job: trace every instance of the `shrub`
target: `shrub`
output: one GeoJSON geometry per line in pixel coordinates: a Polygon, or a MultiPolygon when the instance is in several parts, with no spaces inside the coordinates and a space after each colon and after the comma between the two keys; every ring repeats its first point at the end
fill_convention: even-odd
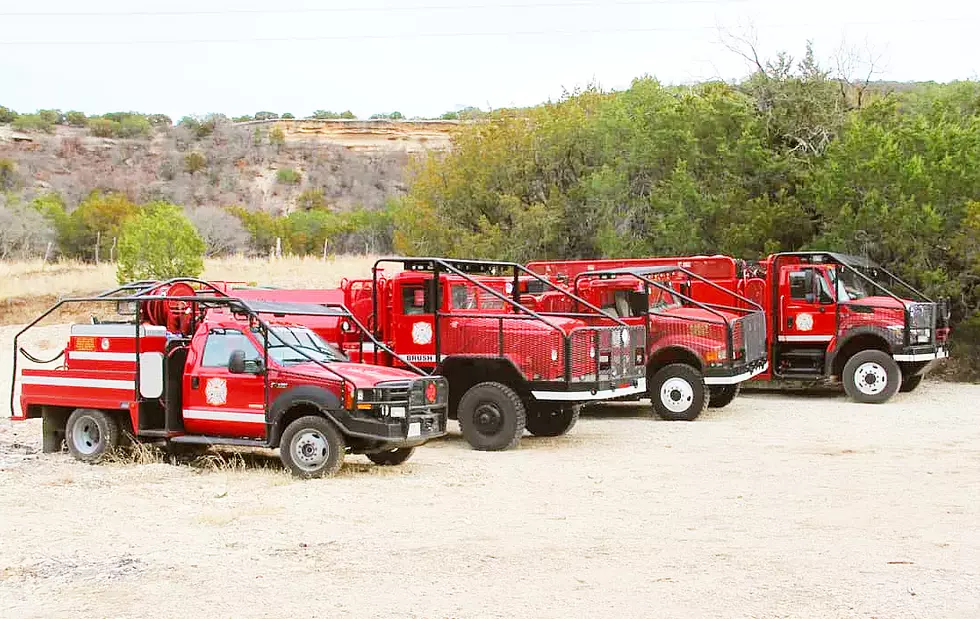
{"type": "Polygon", "coordinates": [[[16,163],[11,159],[5,158],[0,160],[0,191],[8,191],[14,189],[18,183],[18,179],[16,171],[16,163]]]}
{"type": "Polygon", "coordinates": [[[211,257],[237,253],[244,250],[250,241],[250,235],[245,229],[240,219],[224,209],[211,206],[202,206],[188,213],[188,217],[195,227],[205,244],[205,256],[211,257]]]}
{"type": "Polygon", "coordinates": [[[153,203],[143,207],[142,211],[123,226],[119,241],[119,262],[117,268],[117,279],[120,283],[144,279],[168,279],[181,276],[198,277],[203,270],[203,257],[206,249],[205,244],[192,224],[178,206],[166,203],[153,203]]]}
{"type": "Polygon", "coordinates": [[[356,119],[357,117],[352,111],[348,110],[341,113],[340,113],[339,117],[342,119],[356,119]]]}
{"type": "Polygon", "coordinates": [[[401,120],[405,118],[403,114],[397,111],[387,114],[374,114],[370,116],[370,119],[382,119],[397,120],[401,120]]]}
{"type": "Polygon", "coordinates": [[[237,123],[248,122],[254,120],[252,116],[248,115],[244,115],[242,116],[233,117],[231,121],[237,123]]]}
{"type": "Polygon", "coordinates": [[[280,168],[277,172],[276,178],[278,183],[290,185],[298,185],[301,181],[301,174],[292,168],[287,167],[285,168],[280,168]]]}
{"type": "Polygon", "coordinates": [[[39,114],[24,114],[16,117],[12,124],[13,128],[19,131],[41,131],[51,133],[54,131],[54,124],[50,121],[49,117],[42,116],[39,114]]]}
{"type": "Polygon", "coordinates": [[[0,124],[6,124],[11,123],[17,118],[18,114],[14,111],[4,106],[0,106],[0,124]]]}
{"type": "Polygon", "coordinates": [[[96,137],[109,138],[115,136],[118,130],[119,123],[115,121],[105,118],[91,118],[88,122],[88,127],[91,135],[96,137]]]}
{"type": "Polygon", "coordinates": [[[309,189],[304,191],[297,197],[296,201],[297,207],[304,210],[319,209],[325,208],[328,206],[323,189],[309,189]]]}
{"type": "Polygon", "coordinates": [[[283,130],[278,124],[271,128],[268,135],[270,144],[279,148],[284,144],[285,140],[285,135],[283,130]]]}
{"type": "Polygon", "coordinates": [[[39,116],[47,123],[53,125],[60,124],[64,124],[65,120],[65,115],[59,110],[39,110],[37,114],[39,116]]]}
{"type": "MultiPolygon", "coordinates": [[[[233,206],[226,210],[238,219],[250,235],[250,246],[253,254],[265,255],[269,253],[276,243],[276,239],[285,237],[285,228],[283,218],[279,218],[265,211],[257,210],[249,210],[240,206],[233,206]]],[[[288,239],[284,239],[286,245],[283,249],[288,251],[288,239]]]]}
{"type": "Polygon", "coordinates": [[[65,119],[68,125],[75,127],[83,127],[87,126],[88,119],[83,112],[75,111],[68,111],[65,115],[65,119]]]}
{"type": "Polygon", "coordinates": [[[279,118],[279,115],[275,113],[264,111],[260,111],[255,114],[254,117],[255,120],[274,120],[279,118]]]}
{"type": "Polygon", "coordinates": [[[138,208],[125,195],[118,193],[104,193],[96,191],[88,195],[68,217],[63,227],[59,229],[59,243],[63,253],[69,256],[86,260],[95,260],[97,256],[101,260],[111,258],[114,239],[118,239],[122,224],[137,214],[138,208]]]}
{"type": "Polygon", "coordinates": [[[318,119],[322,120],[335,119],[341,118],[340,114],[331,111],[323,110],[316,110],[311,117],[314,119],[318,119]]]}
{"type": "Polygon", "coordinates": [[[163,128],[172,126],[172,120],[169,116],[162,114],[152,114],[146,117],[146,119],[153,128],[163,128]]]}
{"type": "Polygon", "coordinates": [[[289,112],[282,114],[281,118],[284,119],[295,119],[295,116],[291,113],[287,113],[289,112]]]}
{"type": "Polygon", "coordinates": [[[192,175],[203,170],[207,167],[207,160],[203,154],[195,151],[187,154],[184,158],[184,167],[185,171],[192,175]]]}
{"type": "Polygon", "coordinates": [[[128,138],[137,138],[148,137],[152,132],[152,127],[149,121],[144,116],[130,116],[123,119],[116,130],[117,137],[128,138]]]}

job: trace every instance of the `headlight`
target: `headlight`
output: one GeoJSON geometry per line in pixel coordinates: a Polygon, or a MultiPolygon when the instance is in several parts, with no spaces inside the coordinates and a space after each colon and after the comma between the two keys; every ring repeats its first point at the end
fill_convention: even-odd
{"type": "Polygon", "coordinates": [[[912,332],[912,340],[916,343],[927,343],[931,342],[932,336],[931,329],[914,329],[912,332]]]}
{"type": "Polygon", "coordinates": [[[623,346],[627,348],[630,344],[630,335],[628,330],[625,329],[621,331],[620,337],[623,346]]]}
{"type": "Polygon", "coordinates": [[[551,352],[551,359],[553,362],[557,362],[558,358],[558,353],[557,349],[553,349],[551,352]]]}

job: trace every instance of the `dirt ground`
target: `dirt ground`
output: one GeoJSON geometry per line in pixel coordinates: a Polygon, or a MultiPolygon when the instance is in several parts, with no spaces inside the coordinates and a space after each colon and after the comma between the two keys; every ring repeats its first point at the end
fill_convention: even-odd
{"type": "MultiPolygon", "coordinates": [[[[752,392],[692,423],[660,422],[642,405],[610,405],[591,410],[568,437],[524,440],[518,450],[501,453],[472,452],[457,433],[423,448],[403,467],[379,469],[362,457],[350,457],[338,478],[295,482],[269,457],[250,458],[245,466],[209,468],[163,464],[82,465],[66,455],[40,455],[40,424],[0,421],[0,616],[7,617],[338,617],[980,617],[980,387],[927,381],[916,391],[879,406],[853,404],[841,395],[810,396],[752,392]]],[[[0,330],[0,389],[8,388],[11,331],[0,330]]],[[[52,327],[34,340],[60,343],[62,328],[52,327]]]]}

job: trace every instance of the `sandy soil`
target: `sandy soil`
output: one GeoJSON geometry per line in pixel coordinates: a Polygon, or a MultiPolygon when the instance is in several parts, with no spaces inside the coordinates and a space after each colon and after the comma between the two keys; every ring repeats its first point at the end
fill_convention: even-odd
{"type": "MultiPolygon", "coordinates": [[[[403,468],[381,469],[353,456],[337,479],[294,482],[269,458],[254,458],[245,467],[212,470],[166,464],[83,465],[64,455],[39,455],[40,424],[0,421],[0,617],[146,617],[334,617],[977,617],[980,607],[980,387],[929,382],[883,406],[857,405],[842,397],[751,393],[691,424],[654,421],[643,405],[607,406],[591,411],[568,436],[558,439],[525,439],[520,449],[499,454],[471,451],[457,433],[422,449],[403,468]]],[[[6,387],[10,329],[0,344],[0,387],[6,387]]],[[[38,337],[58,341],[57,326],[38,337]]]]}

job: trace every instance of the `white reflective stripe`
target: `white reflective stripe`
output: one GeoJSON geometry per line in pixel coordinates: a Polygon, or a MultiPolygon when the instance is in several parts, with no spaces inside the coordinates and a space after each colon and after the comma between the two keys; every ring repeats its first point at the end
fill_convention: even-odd
{"type": "Polygon", "coordinates": [[[74,351],[69,350],[68,353],[70,359],[85,360],[116,361],[128,361],[136,363],[136,353],[93,352],[74,351]]]}
{"type": "Polygon", "coordinates": [[[94,379],[67,377],[43,376],[22,376],[21,379],[22,384],[71,387],[81,387],[126,390],[135,390],[135,381],[102,379],[94,379]]]}
{"type": "Polygon", "coordinates": [[[768,368],[768,361],[762,366],[754,370],[733,376],[725,377],[705,377],[704,382],[708,385],[729,385],[743,382],[767,370],[768,368]]]}
{"type": "Polygon", "coordinates": [[[893,355],[893,358],[897,361],[912,362],[933,360],[946,358],[950,355],[946,349],[940,349],[933,353],[901,354],[893,355]]]}
{"type": "Polygon", "coordinates": [[[794,342],[826,342],[832,340],[834,336],[830,335],[781,335],[777,337],[779,341],[794,342]]]}
{"type": "MultiPolygon", "coordinates": [[[[71,326],[70,331],[70,335],[75,336],[96,336],[135,337],[136,333],[136,326],[128,324],[76,324],[71,326]]],[[[166,334],[166,328],[161,326],[140,326],[140,336],[162,336],[166,334]]]]}
{"type": "Polygon", "coordinates": [[[598,391],[595,393],[588,391],[531,391],[535,399],[545,401],[574,401],[572,402],[595,400],[607,399],[641,393],[645,393],[646,389],[646,378],[639,378],[636,386],[609,389],[598,391]]]}
{"type": "Polygon", "coordinates": [[[222,410],[206,409],[183,409],[183,418],[190,419],[214,421],[227,421],[249,423],[265,423],[265,412],[235,412],[222,410]]]}

